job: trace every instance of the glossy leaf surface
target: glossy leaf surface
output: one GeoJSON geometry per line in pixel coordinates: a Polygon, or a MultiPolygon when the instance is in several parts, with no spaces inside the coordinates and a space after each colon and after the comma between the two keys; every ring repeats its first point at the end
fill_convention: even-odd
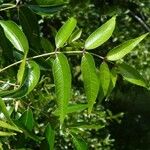
{"type": "Polygon", "coordinates": [[[5,34],[8,39],[13,45],[15,48],[25,53],[26,54],[28,52],[29,48],[28,42],[26,37],[25,35],[21,30],[17,24],[12,21],[4,21],[0,20],[0,24],[4,30],[5,34]]]}
{"type": "Polygon", "coordinates": [[[27,66],[27,69],[25,74],[26,74],[24,82],[21,87],[15,90],[8,91],[4,91],[0,92],[0,96],[3,97],[12,98],[16,98],[23,97],[30,93],[34,88],[37,84],[39,80],[40,76],[40,69],[38,65],[38,64],[33,61],[30,61],[27,66]]]}
{"type": "Polygon", "coordinates": [[[55,42],[57,48],[63,47],[65,43],[68,39],[73,31],[75,29],[76,25],[77,22],[75,18],[69,18],[59,30],[57,34],[56,33],[55,42]]]}
{"type": "Polygon", "coordinates": [[[113,32],[115,27],[115,23],[116,17],[113,17],[105,23],[90,35],[85,42],[85,49],[89,50],[90,49],[94,49],[98,47],[108,40],[111,36],[113,32]]]}

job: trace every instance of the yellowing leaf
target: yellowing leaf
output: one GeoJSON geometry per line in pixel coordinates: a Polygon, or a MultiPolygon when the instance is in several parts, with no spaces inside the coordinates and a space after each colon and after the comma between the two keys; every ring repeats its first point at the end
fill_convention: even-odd
{"type": "Polygon", "coordinates": [[[92,109],[98,94],[99,86],[99,82],[96,71],[95,63],[93,58],[91,54],[84,54],[83,58],[82,56],[81,66],[81,70],[83,78],[84,86],[87,99],[88,103],[88,112],[91,113],[92,109]]]}
{"type": "Polygon", "coordinates": [[[89,36],[85,42],[85,49],[92,49],[96,48],[101,45],[108,40],[111,36],[113,32],[115,27],[115,23],[116,17],[113,17],[109,20],[95,31],[89,36]]]}
{"type": "Polygon", "coordinates": [[[60,122],[62,125],[65,118],[66,113],[67,115],[67,109],[68,103],[70,99],[71,95],[71,73],[69,64],[67,59],[65,55],[63,54],[58,54],[55,59],[53,65],[53,73],[55,86],[56,96],[58,107],[58,109],[60,113],[60,122]]]}
{"type": "Polygon", "coordinates": [[[114,61],[118,60],[122,58],[132,50],[133,50],[136,45],[140,43],[138,42],[141,42],[148,34],[149,33],[145,34],[144,34],[134,39],[129,40],[118,46],[113,49],[112,50],[108,52],[107,57],[106,55],[107,60],[114,61]]]}
{"type": "Polygon", "coordinates": [[[75,28],[76,27],[76,23],[77,23],[76,19],[72,18],[71,18],[69,19],[68,19],[66,23],[61,27],[56,35],[55,40],[56,48],[58,48],[63,47],[65,43],[68,39],[75,28]]]}

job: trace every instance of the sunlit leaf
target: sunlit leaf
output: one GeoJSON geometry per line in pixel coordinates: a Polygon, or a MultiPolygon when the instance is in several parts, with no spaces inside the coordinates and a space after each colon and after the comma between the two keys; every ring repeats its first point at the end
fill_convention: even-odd
{"type": "Polygon", "coordinates": [[[107,59],[111,61],[115,61],[122,58],[132,50],[134,49],[136,45],[140,43],[148,34],[147,32],[146,34],[144,34],[134,39],[129,40],[121,44],[113,49],[109,51],[106,57],[107,59]]]}
{"type": "Polygon", "coordinates": [[[0,131],[0,137],[3,136],[11,136],[16,135],[16,133],[8,132],[6,132],[0,131]]]}
{"type": "Polygon", "coordinates": [[[124,63],[120,64],[118,66],[119,73],[123,76],[124,79],[134,84],[144,87],[146,87],[146,83],[143,77],[141,77],[143,76],[139,74],[136,69],[124,63]]]}
{"type": "Polygon", "coordinates": [[[113,32],[115,27],[115,23],[116,17],[113,17],[105,23],[90,35],[85,42],[85,49],[92,49],[96,48],[101,45],[108,40],[111,36],[113,32]]]}
{"type": "Polygon", "coordinates": [[[70,67],[68,63],[68,61],[65,55],[63,54],[58,54],[55,59],[53,65],[53,73],[55,86],[56,96],[58,107],[60,114],[60,123],[62,124],[64,120],[65,116],[67,113],[67,109],[68,103],[70,99],[71,95],[71,74],[70,67]]]}
{"type": "Polygon", "coordinates": [[[98,94],[99,87],[99,83],[96,71],[95,63],[93,58],[91,54],[84,54],[82,58],[81,65],[81,70],[83,78],[84,86],[86,95],[88,102],[88,112],[91,113],[92,109],[98,94]]]}
{"type": "Polygon", "coordinates": [[[0,20],[0,24],[4,30],[5,34],[8,39],[13,45],[15,48],[25,53],[26,54],[28,52],[29,48],[28,42],[26,37],[19,27],[15,22],[11,21],[6,21],[0,20]]]}
{"type": "Polygon", "coordinates": [[[73,31],[75,29],[76,25],[77,22],[75,18],[69,18],[59,30],[57,34],[56,33],[55,42],[57,48],[63,47],[65,43],[66,42],[73,31]]]}
{"type": "Polygon", "coordinates": [[[12,130],[19,132],[23,132],[15,126],[13,126],[1,120],[0,121],[0,127],[5,128],[11,130],[12,130]]]}
{"type": "Polygon", "coordinates": [[[73,42],[80,38],[80,37],[82,33],[82,29],[76,29],[72,34],[69,39],[69,43],[73,42]]]}

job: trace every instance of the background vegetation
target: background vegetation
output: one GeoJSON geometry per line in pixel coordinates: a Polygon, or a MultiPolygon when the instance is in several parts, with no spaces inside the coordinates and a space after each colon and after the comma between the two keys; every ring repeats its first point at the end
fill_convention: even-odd
{"type": "MultiPolygon", "coordinates": [[[[96,29],[113,16],[117,14],[116,26],[112,36],[109,40],[100,47],[91,51],[104,57],[112,48],[125,41],[136,37],[150,31],[150,2],[146,0],[75,0],[65,1],[65,4],[61,4],[61,0],[56,1],[42,0],[25,0],[19,1],[17,7],[11,4],[9,9],[3,4],[7,3],[16,4],[16,1],[0,0],[0,19],[5,20],[12,20],[21,26],[29,42],[30,49],[28,55],[30,57],[54,51],[55,47],[55,43],[54,38],[57,32],[65,21],[70,17],[75,17],[78,22],[77,27],[83,30],[79,41],[64,48],[64,50],[78,50],[83,41],[96,29]],[[60,5],[54,8],[48,7],[55,2],[60,5]],[[44,8],[38,8],[40,4],[44,8]],[[34,8],[33,6],[38,6],[34,8]]],[[[150,123],[149,119],[150,113],[150,94],[149,90],[129,83],[119,76],[116,85],[111,94],[108,98],[102,100],[97,97],[97,104],[94,109],[94,113],[89,117],[86,110],[81,113],[76,113],[68,115],[65,122],[66,126],[77,126],[81,128],[81,132],[74,128],[74,133],[79,132],[83,139],[79,138],[81,142],[84,138],[90,150],[150,150],[150,123]],[[79,122],[91,123],[94,126],[90,127],[82,126],[79,122]]],[[[55,92],[55,87],[53,82],[52,67],[53,58],[49,59],[42,57],[35,60],[40,66],[41,74],[39,82],[34,90],[28,95],[20,99],[6,100],[6,105],[10,115],[14,122],[23,129],[24,134],[20,133],[14,136],[6,137],[0,137],[1,149],[51,149],[48,138],[52,140],[55,131],[55,149],[61,150],[68,149],[75,149],[73,145],[72,139],[68,132],[60,131],[58,117],[53,114],[57,106],[55,102],[56,97],[55,92]],[[45,133],[51,133],[50,137],[45,133]]],[[[147,36],[142,43],[137,46],[132,53],[126,56],[123,60],[138,70],[146,80],[150,89],[150,36],[147,36]]],[[[69,55],[68,59],[70,63],[72,74],[73,94],[71,103],[85,103],[86,101],[81,75],[80,66],[81,57],[77,55],[69,55]]],[[[0,28],[0,67],[3,68],[19,60],[23,56],[10,43],[5,36],[2,28],[0,28]]],[[[16,77],[19,65],[16,65],[0,73],[0,90],[4,90],[17,88],[16,77]]],[[[100,64],[100,60],[95,57],[96,64],[100,64]]],[[[0,118],[5,119],[1,112],[0,118]]]]}

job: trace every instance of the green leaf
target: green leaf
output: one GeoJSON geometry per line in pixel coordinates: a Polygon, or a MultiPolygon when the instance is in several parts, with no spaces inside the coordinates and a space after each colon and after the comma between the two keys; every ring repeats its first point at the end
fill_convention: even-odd
{"type": "Polygon", "coordinates": [[[41,37],[41,46],[43,49],[44,50],[47,52],[52,52],[54,49],[53,45],[51,43],[48,39],[41,37]]]}
{"type": "Polygon", "coordinates": [[[133,50],[136,45],[137,47],[137,43],[138,44],[149,34],[147,33],[145,34],[144,34],[134,39],[129,40],[116,47],[110,51],[108,52],[107,57],[106,55],[107,60],[114,61],[118,60],[122,58],[132,50],[133,50]]]}
{"type": "Polygon", "coordinates": [[[27,37],[28,40],[30,45],[35,49],[37,50],[35,51],[39,51],[40,47],[39,29],[38,21],[36,16],[37,15],[33,13],[29,8],[25,7],[20,7],[19,10],[19,21],[22,27],[23,31],[27,37]]]}
{"type": "Polygon", "coordinates": [[[5,128],[11,130],[12,130],[19,132],[23,132],[15,126],[13,126],[1,120],[0,121],[0,127],[5,128]]]}
{"type": "Polygon", "coordinates": [[[45,5],[47,6],[41,5],[43,6],[39,5],[28,5],[27,7],[33,11],[35,13],[39,15],[46,16],[50,16],[50,15],[55,13],[59,11],[63,8],[64,4],[61,4],[57,5],[45,5]]]}
{"type": "Polygon", "coordinates": [[[36,0],[37,4],[40,5],[56,5],[64,3],[64,0],[41,0],[43,1],[40,0],[36,0]]]}
{"type": "Polygon", "coordinates": [[[130,82],[137,85],[144,87],[146,87],[146,83],[143,77],[141,77],[143,76],[139,74],[136,69],[124,63],[120,64],[118,66],[119,73],[123,76],[123,78],[129,82],[130,82]]]}
{"type": "Polygon", "coordinates": [[[108,66],[106,62],[103,62],[100,66],[100,73],[99,71],[100,77],[100,86],[101,88],[99,89],[103,90],[99,92],[102,92],[104,95],[105,97],[107,94],[110,82],[110,71],[108,66]]]}
{"type": "Polygon", "coordinates": [[[56,57],[56,58],[53,63],[53,73],[55,86],[56,96],[58,107],[60,114],[60,122],[62,125],[64,120],[66,113],[67,115],[67,109],[68,103],[70,99],[71,95],[71,73],[69,64],[67,59],[65,55],[63,54],[58,54],[56,57]]]}
{"type": "Polygon", "coordinates": [[[114,30],[116,21],[115,22],[116,18],[117,17],[113,17],[109,20],[95,31],[89,36],[85,42],[85,49],[94,49],[98,47],[108,40],[111,36],[114,30]]]}
{"type": "Polygon", "coordinates": [[[27,69],[25,74],[26,76],[24,82],[21,87],[15,90],[8,91],[4,91],[0,92],[0,96],[2,97],[13,98],[18,98],[26,96],[28,94],[34,89],[38,82],[40,77],[40,69],[38,65],[38,63],[37,65],[34,61],[30,61],[27,66],[27,69]]]}
{"type": "Polygon", "coordinates": [[[25,53],[26,55],[29,49],[29,47],[28,42],[26,37],[17,24],[12,21],[4,21],[0,20],[0,24],[4,30],[5,34],[8,39],[13,45],[15,48],[25,53]]]}
{"type": "Polygon", "coordinates": [[[34,121],[33,114],[31,109],[26,110],[24,113],[23,113],[19,119],[19,120],[24,127],[30,131],[32,131],[32,130],[34,126],[34,121]]]}
{"type": "Polygon", "coordinates": [[[17,75],[17,82],[18,84],[22,84],[25,70],[26,60],[26,55],[25,55],[20,65],[17,75]]]}
{"type": "Polygon", "coordinates": [[[56,48],[58,48],[63,47],[65,43],[68,39],[72,33],[75,28],[77,23],[76,19],[72,17],[73,18],[69,18],[65,24],[61,27],[56,35],[55,40],[56,48]]]}
{"type": "Polygon", "coordinates": [[[81,65],[81,70],[83,78],[84,86],[86,95],[88,102],[88,112],[91,113],[92,109],[98,94],[99,86],[99,82],[96,71],[95,63],[92,55],[87,53],[88,54],[84,54],[82,58],[81,65]]]}
{"type": "Polygon", "coordinates": [[[7,120],[11,122],[12,124],[12,121],[10,117],[9,113],[6,108],[6,106],[4,102],[0,96],[0,111],[3,113],[7,120]]]}
{"type": "Polygon", "coordinates": [[[75,148],[77,149],[75,150],[87,150],[88,148],[87,144],[86,143],[81,136],[77,135],[73,133],[71,133],[71,134],[75,148]]]}
{"type": "Polygon", "coordinates": [[[69,39],[69,43],[73,42],[80,38],[80,37],[82,33],[82,29],[78,29],[74,31],[71,35],[69,39]]]}
{"type": "MultiPolygon", "coordinates": [[[[74,105],[69,105],[67,108],[67,114],[71,113],[80,112],[89,107],[88,106],[87,104],[72,104],[74,105]]],[[[56,116],[59,115],[59,111],[57,108],[54,113],[56,116]]]]}
{"type": "Polygon", "coordinates": [[[16,133],[8,132],[6,132],[0,131],[0,137],[3,136],[11,136],[16,135],[16,133]]]}
{"type": "Polygon", "coordinates": [[[49,123],[48,124],[45,130],[45,136],[47,141],[49,145],[49,149],[52,150],[54,150],[55,136],[55,131],[54,130],[49,123]]]}
{"type": "Polygon", "coordinates": [[[117,78],[117,71],[115,67],[111,69],[110,76],[110,81],[109,88],[107,94],[107,98],[111,93],[116,84],[117,78]]]}

